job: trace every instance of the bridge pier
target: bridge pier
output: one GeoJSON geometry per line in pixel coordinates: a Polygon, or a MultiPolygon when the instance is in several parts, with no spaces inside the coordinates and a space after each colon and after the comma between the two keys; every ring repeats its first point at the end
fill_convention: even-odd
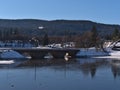
{"type": "Polygon", "coordinates": [[[77,53],[79,50],[75,49],[77,50],[73,49],[55,49],[51,51],[51,55],[52,54],[54,58],[64,58],[66,54],[69,54],[67,55],[71,57],[69,58],[75,58],[77,53]]]}

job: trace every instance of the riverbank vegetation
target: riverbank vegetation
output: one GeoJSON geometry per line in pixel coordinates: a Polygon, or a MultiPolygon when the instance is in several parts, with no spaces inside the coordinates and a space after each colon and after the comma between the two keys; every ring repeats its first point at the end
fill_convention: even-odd
{"type": "Polygon", "coordinates": [[[63,44],[61,43],[74,42],[76,46],[77,47],[82,48],[86,48],[93,47],[100,48],[102,43],[106,40],[110,40],[115,41],[119,39],[120,39],[120,33],[118,29],[116,27],[112,34],[103,34],[105,35],[99,34],[101,33],[97,30],[96,26],[93,26],[91,30],[81,33],[80,33],[76,35],[75,33],[75,35],[68,30],[65,30],[67,31],[63,34],[65,35],[57,36],[52,36],[50,35],[46,32],[39,36],[33,35],[35,36],[24,35],[26,34],[21,34],[19,30],[16,28],[17,29],[13,29],[2,31],[0,31],[0,41],[7,42],[18,40],[18,41],[27,42],[31,42],[37,45],[46,45],[54,43],[59,43],[63,44]]]}

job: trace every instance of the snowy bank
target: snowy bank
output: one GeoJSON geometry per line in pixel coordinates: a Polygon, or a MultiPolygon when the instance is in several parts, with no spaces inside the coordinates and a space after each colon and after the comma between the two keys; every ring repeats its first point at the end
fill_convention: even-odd
{"type": "Polygon", "coordinates": [[[94,48],[90,48],[86,49],[82,48],[81,47],[80,52],[77,53],[77,57],[87,57],[100,56],[105,56],[109,54],[107,53],[106,53],[101,50],[97,50],[93,47],[94,48]]]}
{"type": "Polygon", "coordinates": [[[0,56],[0,58],[5,59],[14,59],[12,58],[16,59],[25,58],[24,56],[15,51],[11,50],[6,50],[2,51],[2,52],[0,56]]]}

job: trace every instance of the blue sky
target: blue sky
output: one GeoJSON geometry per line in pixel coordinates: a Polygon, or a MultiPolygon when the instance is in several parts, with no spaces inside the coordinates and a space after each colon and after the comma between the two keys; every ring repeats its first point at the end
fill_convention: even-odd
{"type": "Polygon", "coordinates": [[[120,0],[0,0],[0,18],[3,19],[37,19],[54,20],[59,19],[76,20],[89,20],[102,23],[113,24],[120,24],[120,0]]]}

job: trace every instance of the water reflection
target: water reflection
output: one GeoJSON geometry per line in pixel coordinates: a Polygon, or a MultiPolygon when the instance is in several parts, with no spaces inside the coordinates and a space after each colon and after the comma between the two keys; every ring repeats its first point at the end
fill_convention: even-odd
{"type": "Polygon", "coordinates": [[[25,89],[32,90],[62,90],[78,90],[82,89],[87,90],[107,90],[105,89],[114,90],[112,89],[118,90],[120,89],[119,83],[120,83],[119,79],[116,78],[120,76],[120,60],[112,59],[98,59],[90,58],[84,59],[86,58],[81,58],[79,59],[71,59],[67,61],[63,59],[53,59],[33,60],[15,60],[15,63],[10,65],[0,65],[0,83],[4,83],[1,87],[0,85],[0,90],[27,90],[25,89]],[[114,81],[115,79],[116,81],[116,82],[114,81]]]}
{"type": "Polygon", "coordinates": [[[85,76],[89,76],[90,73],[92,79],[93,78],[94,78],[97,71],[97,69],[98,69],[106,65],[107,67],[109,64],[108,60],[104,59],[99,60],[101,59],[96,59],[90,58],[88,59],[77,60],[80,62],[80,68],[82,72],[85,76]]]}
{"type": "Polygon", "coordinates": [[[111,66],[111,70],[113,74],[114,78],[115,77],[120,75],[120,60],[112,59],[113,60],[109,59],[110,60],[106,59],[102,59],[86,58],[87,59],[81,58],[83,59],[71,59],[67,61],[63,59],[51,59],[35,60],[14,60],[15,62],[16,63],[7,65],[1,64],[0,66],[1,70],[3,68],[11,68],[15,69],[23,67],[26,68],[35,68],[35,72],[36,72],[36,68],[39,68],[46,67],[50,69],[53,69],[57,71],[78,71],[83,72],[81,73],[85,76],[87,76],[91,75],[91,78],[94,78],[96,74],[97,70],[98,69],[102,67],[107,67],[111,66]]]}
{"type": "Polygon", "coordinates": [[[71,59],[68,61],[67,61],[63,59],[52,59],[48,60],[50,59],[36,60],[29,60],[18,65],[16,66],[19,67],[33,67],[35,68],[35,72],[36,72],[36,68],[41,67],[48,67],[50,69],[54,69],[56,71],[64,71],[66,73],[68,71],[76,71],[83,72],[81,73],[85,76],[87,76],[91,75],[91,78],[94,78],[98,68],[102,67],[103,66],[109,66],[109,63],[110,59],[109,61],[105,59],[100,60],[98,59],[89,58],[87,59],[71,59]]]}
{"type": "Polygon", "coordinates": [[[114,60],[111,60],[110,64],[111,62],[111,68],[114,78],[117,78],[115,77],[120,76],[120,60],[116,59],[112,59],[114,60]]]}

